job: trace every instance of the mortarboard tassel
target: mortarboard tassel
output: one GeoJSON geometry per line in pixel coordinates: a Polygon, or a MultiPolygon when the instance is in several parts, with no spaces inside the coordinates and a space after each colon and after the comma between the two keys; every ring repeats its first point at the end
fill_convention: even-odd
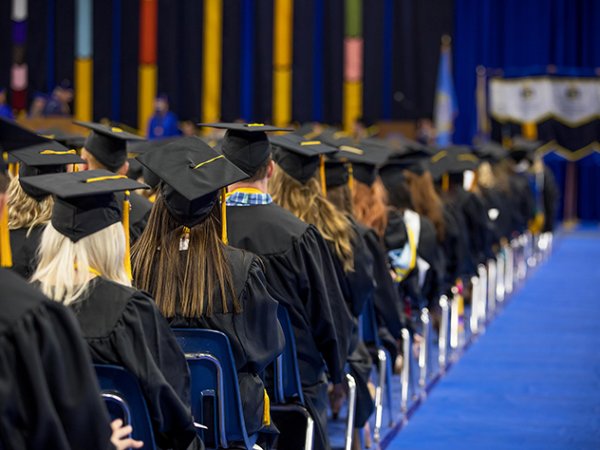
{"type": "Polygon", "coordinates": [[[17,163],[9,163],[9,171],[13,178],[17,177],[19,172],[19,164],[17,163]]]}
{"type": "Polygon", "coordinates": [[[270,409],[270,399],[266,389],[264,389],[264,394],[263,415],[263,426],[270,426],[271,424],[270,409]]]}
{"type": "Polygon", "coordinates": [[[222,240],[224,244],[228,245],[227,227],[226,208],[227,189],[223,188],[221,191],[221,218],[222,236],[222,240]]]}
{"type": "Polygon", "coordinates": [[[2,213],[2,217],[0,220],[0,267],[4,267],[7,268],[12,267],[12,254],[11,250],[9,234],[8,217],[8,205],[9,204],[5,203],[2,213]]]}
{"type": "Polygon", "coordinates": [[[320,180],[322,191],[325,196],[327,195],[326,179],[325,162],[325,157],[324,155],[320,155],[320,180]]]}
{"type": "Polygon", "coordinates": [[[124,266],[128,279],[133,280],[132,273],[130,253],[130,229],[129,225],[130,217],[130,192],[125,190],[125,194],[123,204],[123,216],[122,221],[124,229],[125,237],[125,249],[124,266]]]}
{"type": "Polygon", "coordinates": [[[444,192],[448,192],[449,190],[449,175],[446,173],[445,172],[442,176],[442,182],[441,184],[443,193],[444,192]]]}

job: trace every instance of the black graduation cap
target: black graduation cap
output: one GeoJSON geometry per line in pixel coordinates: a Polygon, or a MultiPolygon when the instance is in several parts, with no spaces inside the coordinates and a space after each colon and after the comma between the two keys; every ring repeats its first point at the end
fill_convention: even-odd
{"type": "Polygon", "coordinates": [[[86,138],[83,136],[78,134],[68,133],[63,130],[55,128],[49,128],[51,129],[39,130],[36,132],[43,137],[56,141],[62,144],[70,149],[78,149],[84,146],[86,138]]]}
{"type": "Polygon", "coordinates": [[[174,219],[181,224],[190,228],[202,222],[208,215],[218,200],[218,192],[229,185],[247,178],[248,175],[231,162],[223,155],[218,153],[201,139],[196,137],[185,137],[177,140],[167,145],[160,151],[151,151],[136,157],[140,162],[162,180],[161,191],[168,210],[174,219]]]}
{"type": "Polygon", "coordinates": [[[474,153],[482,160],[492,162],[498,162],[506,158],[509,153],[503,146],[498,143],[493,141],[490,141],[474,147],[474,153]]]}
{"type": "Polygon", "coordinates": [[[542,143],[541,141],[534,141],[526,139],[522,136],[518,136],[514,138],[513,137],[511,149],[509,153],[510,157],[517,162],[519,162],[524,159],[529,159],[527,160],[532,161],[536,151],[541,147],[542,143]]]}
{"type": "Polygon", "coordinates": [[[355,142],[351,135],[343,131],[332,128],[326,128],[318,135],[313,138],[317,139],[328,145],[339,147],[343,145],[347,145],[351,146],[355,144],[355,142]]]}
{"type": "Polygon", "coordinates": [[[226,129],[227,131],[221,143],[221,151],[226,157],[238,167],[251,176],[267,161],[271,153],[271,147],[266,132],[289,131],[293,131],[293,129],[255,123],[201,123],[197,126],[226,129]]]}
{"type": "MultiPolygon", "coordinates": [[[[161,151],[168,145],[182,138],[180,135],[176,137],[172,137],[142,141],[137,141],[129,142],[127,147],[129,155],[137,156],[152,151],[161,151]]],[[[142,165],[142,164],[134,158],[129,160],[130,164],[128,175],[132,178],[136,179],[140,176],[144,177],[144,182],[152,188],[156,187],[159,184],[160,180],[154,173],[142,165]]]]}
{"type": "Polygon", "coordinates": [[[27,177],[45,174],[59,173],[66,172],[66,166],[69,164],[81,164],[86,162],[78,156],[76,150],[70,150],[59,143],[51,141],[47,143],[38,144],[11,152],[12,156],[21,163],[19,167],[19,181],[24,191],[30,196],[39,201],[48,196],[49,193],[35,189],[23,184],[22,180],[27,177]]]}
{"type": "Polygon", "coordinates": [[[74,121],[74,123],[91,130],[91,132],[85,141],[84,148],[88,151],[102,164],[111,170],[116,170],[124,164],[127,158],[127,141],[135,141],[144,140],[144,138],[129,132],[125,131],[121,128],[94,123],[78,121],[74,121]]]}
{"type": "Polygon", "coordinates": [[[0,117],[0,150],[4,152],[8,152],[40,143],[47,143],[51,140],[41,136],[40,136],[34,132],[23,127],[22,127],[12,120],[0,117]]]}
{"type": "Polygon", "coordinates": [[[379,170],[379,174],[385,187],[389,190],[393,190],[395,186],[404,181],[403,171],[408,171],[421,176],[425,171],[429,170],[428,154],[421,151],[409,151],[402,153],[395,153],[391,155],[383,166],[379,170]]]}
{"type": "Polygon", "coordinates": [[[348,161],[352,166],[352,176],[357,180],[369,186],[373,184],[377,176],[377,170],[380,165],[384,163],[390,154],[390,149],[376,145],[371,145],[357,144],[355,145],[342,145],[338,147],[340,151],[336,156],[339,159],[348,161]]]}
{"type": "Polygon", "coordinates": [[[444,174],[461,174],[468,170],[474,170],[478,167],[479,161],[478,157],[473,153],[469,147],[465,146],[453,146],[441,150],[432,157],[430,161],[430,171],[434,179],[437,180],[441,179],[444,174]]]}
{"type": "Polygon", "coordinates": [[[55,229],[74,242],[75,242],[122,220],[122,208],[113,193],[147,188],[147,186],[130,179],[123,175],[118,175],[106,170],[92,170],[87,171],[68,173],[50,174],[24,178],[21,182],[24,186],[55,195],[56,199],[52,213],[51,222],[55,229]]]}
{"type": "Polygon", "coordinates": [[[289,135],[275,136],[270,139],[273,146],[273,158],[284,171],[304,185],[314,175],[320,165],[322,168],[322,187],[326,189],[325,182],[325,165],[324,156],[333,154],[338,152],[337,148],[324,144],[320,141],[316,140],[308,140],[300,136],[293,134],[287,134],[289,135]]]}
{"type": "Polygon", "coordinates": [[[326,160],[325,164],[326,180],[326,184],[328,189],[333,188],[344,185],[349,184],[350,180],[350,175],[348,165],[348,163],[334,157],[326,160]]]}

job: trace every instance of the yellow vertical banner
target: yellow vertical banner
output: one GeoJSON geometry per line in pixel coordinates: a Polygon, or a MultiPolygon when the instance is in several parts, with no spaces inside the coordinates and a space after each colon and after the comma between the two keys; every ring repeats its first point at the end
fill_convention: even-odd
{"type": "Polygon", "coordinates": [[[222,0],[204,0],[204,7],[203,59],[202,104],[202,122],[219,122],[221,113],[221,95],[222,73],[222,21],[223,9],[222,0]]]}
{"type": "Polygon", "coordinates": [[[362,114],[362,94],[363,88],[362,81],[344,81],[344,96],[343,119],[343,124],[345,132],[352,132],[354,123],[362,114]]]}
{"type": "Polygon", "coordinates": [[[537,140],[538,134],[537,128],[537,124],[534,122],[525,122],[522,126],[522,133],[525,138],[531,140],[537,140]]]}
{"type": "Polygon", "coordinates": [[[157,87],[157,71],[156,64],[140,64],[138,78],[138,128],[143,135],[147,135],[147,128],[149,120],[153,114],[154,108],[154,103],[157,87]]]}
{"type": "Polygon", "coordinates": [[[77,58],[75,61],[75,96],[74,94],[75,108],[74,115],[75,119],[83,121],[92,121],[92,99],[93,87],[92,83],[93,61],[91,58],[77,58]]]}
{"type": "Polygon", "coordinates": [[[273,76],[273,123],[277,126],[281,126],[288,125],[291,121],[292,99],[292,52],[293,22],[293,0],[275,0],[274,7],[273,64],[274,69],[273,76]]]}

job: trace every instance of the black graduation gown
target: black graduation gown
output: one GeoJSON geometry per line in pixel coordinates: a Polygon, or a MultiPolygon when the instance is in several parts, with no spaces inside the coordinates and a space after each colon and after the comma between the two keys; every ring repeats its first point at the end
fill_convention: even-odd
{"type": "Polygon", "coordinates": [[[285,338],[277,317],[278,302],[268,293],[262,264],[258,258],[250,253],[226,246],[226,256],[231,272],[235,291],[242,309],[238,315],[233,313],[233,304],[229,298],[227,314],[223,312],[219,291],[214,292],[213,314],[209,317],[187,318],[180,315],[167,319],[173,328],[200,328],[220,331],[228,336],[236,366],[246,428],[249,434],[253,434],[263,428],[264,386],[261,376],[266,368],[280,355],[284,348],[285,338]]]}
{"type": "Polygon", "coordinates": [[[109,418],[102,400],[87,348],[81,336],[77,322],[70,311],[61,305],[46,298],[17,275],[7,270],[0,269],[0,372],[0,449],[35,449],[50,448],[58,450],[103,449],[111,448],[109,418]]]}
{"type": "MultiPolygon", "coordinates": [[[[306,404],[315,422],[315,450],[329,448],[327,432],[327,383],[325,377],[326,368],[333,383],[342,382],[352,331],[352,318],[346,306],[332,257],[326,243],[316,228],[303,222],[291,213],[278,205],[273,203],[266,205],[227,207],[228,238],[232,246],[248,250],[260,256],[264,264],[268,290],[279,302],[286,306],[295,335],[300,375],[306,404]]],[[[302,430],[297,431],[302,437],[302,430]]]]}
{"type": "Polygon", "coordinates": [[[438,243],[435,227],[429,219],[419,214],[421,226],[417,250],[417,255],[427,262],[430,266],[425,278],[421,293],[431,309],[436,306],[440,296],[443,292],[444,264],[444,258],[443,251],[438,243]]]}
{"type": "Polygon", "coordinates": [[[513,218],[513,224],[512,228],[514,233],[521,234],[527,230],[528,226],[529,220],[533,218],[535,204],[527,173],[513,173],[509,179],[509,183],[511,191],[513,218]]]}
{"type": "Polygon", "coordinates": [[[37,266],[37,258],[36,254],[45,225],[34,226],[29,232],[29,228],[22,228],[10,231],[10,242],[12,253],[13,263],[12,270],[22,276],[23,278],[28,279],[32,276],[37,266]]]}
{"type": "Polygon", "coordinates": [[[446,203],[443,207],[443,213],[445,229],[445,237],[441,244],[444,255],[445,266],[442,290],[446,295],[450,295],[451,289],[459,277],[468,273],[465,269],[468,252],[467,245],[464,235],[461,231],[465,229],[459,227],[459,223],[456,217],[459,213],[452,211],[446,203]]]}
{"type": "Polygon", "coordinates": [[[390,353],[394,360],[397,353],[396,340],[400,339],[401,335],[401,331],[405,324],[404,308],[397,288],[390,274],[391,270],[385,250],[377,234],[374,230],[363,227],[362,235],[368,249],[373,257],[373,277],[375,284],[375,289],[373,295],[373,301],[379,336],[383,344],[390,353]]]}
{"type": "Polygon", "coordinates": [[[185,357],[167,323],[158,310],[152,298],[144,292],[97,277],[91,281],[88,292],[70,306],[77,317],[94,362],[98,364],[112,364],[124,367],[137,377],[147,402],[157,444],[162,448],[186,449],[196,438],[190,406],[190,376],[185,357]]]}
{"type": "Polygon", "coordinates": [[[555,224],[557,207],[560,193],[555,177],[552,171],[548,166],[544,166],[543,206],[544,205],[545,220],[543,230],[545,232],[553,232],[555,224]]]}

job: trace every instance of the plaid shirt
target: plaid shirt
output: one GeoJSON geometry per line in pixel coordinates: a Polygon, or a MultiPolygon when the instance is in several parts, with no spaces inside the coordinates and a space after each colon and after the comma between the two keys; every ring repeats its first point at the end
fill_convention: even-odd
{"type": "Polygon", "coordinates": [[[228,206],[244,206],[263,205],[267,205],[273,202],[271,195],[267,193],[250,193],[239,191],[235,191],[227,197],[226,204],[228,206]]]}

